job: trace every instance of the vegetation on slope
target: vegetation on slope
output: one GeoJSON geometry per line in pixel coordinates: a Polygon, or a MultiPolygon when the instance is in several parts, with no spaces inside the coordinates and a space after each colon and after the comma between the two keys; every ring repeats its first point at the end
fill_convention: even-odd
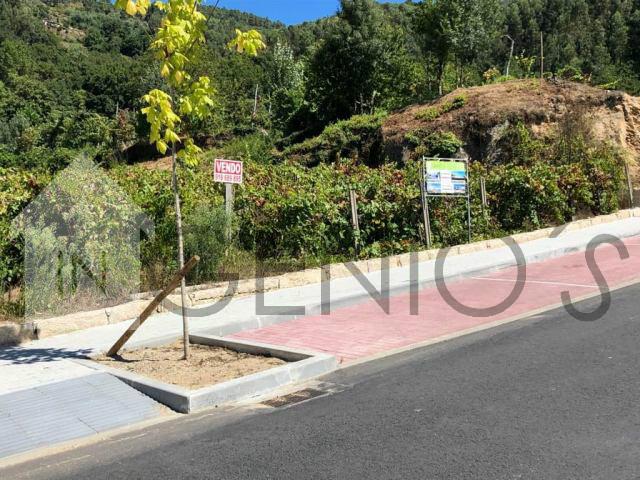
{"type": "MultiPolygon", "coordinates": [[[[192,66],[215,79],[216,103],[213,117],[191,126],[198,144],[208,150],[200,167],[185,171],[181,179],[185,204],[187,250],[205,258],[191,282],[211,281],[236,272],[252,276],[256,253],[263,271],[274,272],[335,260],[400,252],[423,245],[416,158],[422,155],[451,156],[463,149],[472,157],[473,232],[476,239],[566,221],[577,215],[611,212],[620,206],[624,152],[609,138],[596,137],[588,128],[565,128],[561,113],[574,104],[566,90],[603,102],[592,108],[623,109],[620,94],[602,91],[603,98],[577,84],[565,84],[565,91],[549,96],[557,77],[632,93],[640,92],[640,55],[634,47],[640,37],[640,4],[634,0],[572,0],[568,2],[517,0],[455,0],[379,5],[371,0],[342,0],[338,16],[290,27],[236,11],[208,8],[207,47],[192,66]],[[246,161],[247,181],[237,192],[236,241],[226,243],[222,187],[211,182],[211,158],[222,155],[246,161]],[[267,37],[268,52],[258,60],[230,54],[224,48],[236,28],[257,28],[267,37]],[[499,107],[471,91],[438,97],[459,87],[483,84],[487,90],[505,88],[493,98],[506,103],[520,87],[527,89],[530,103],[539,88],[540,108],[499,107]],[[348,190],[359,193],[362,232],[356,239],[349,223],[348,190]],[[485,176],[491,202],[484,214],[478,202],[478,176],[485,176]],[[540,71],[540,33],[545,40],[545,83],[526,83],[540,71]],[[504,34],[513,38],[515,56],[509,61],[510,42],[504,34]],[[513,78],[526,79],[521,83],[501,83],[513,78]],[[203,232],[214,232],[205,243],[203,232]]],[[[159,84],[158,69],[148,51],[149,33],[158,22],[158,11],[136,20],[116,11],[108,0],[0,0],[0,283],[5,291],[21,283],[21,242],[8,234],[11,220],[61,168],[82,151],[94,156],[156,222],[156,235],[143,243],[145,288],[156,288],[175,270],[173,211],[168,193],[170,172],[153,168],[155,155],[145,140],[149,127],[139,113],[141,95],[159,84]]],[[[465,241],[464,208],[453,200],[433,202],[433,227],[436,244],[446,245],[465,241]]]]}

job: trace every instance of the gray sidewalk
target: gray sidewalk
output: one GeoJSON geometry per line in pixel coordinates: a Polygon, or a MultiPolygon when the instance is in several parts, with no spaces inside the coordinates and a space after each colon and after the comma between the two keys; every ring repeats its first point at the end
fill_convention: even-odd
{"type": "MultiPolygon", "coordinates": [[[[107,350],[129,325],[128,321],[31,342],[18,347],[0,349],[0,432],[13,431],[10,443],[17,447],[0,443],[0,456],[60,441],[90,434],[153,417],[161,411],[155,403],[111,377],[98,379],[95,370],[74,363],[71,358],[107,350]],[[107,411],[107,404],[118,404],[120,397],[135,405],[135,416],[124,418],[116,412],[101,417],[100,411],[107,411]],[[26,423],[29,411],[37,407],[41,416],[38,422],[26,423]],[[55,425],[76,425],[59,431],[55,425]],[[61,435],[49,435],[52,428],[61,435]],[[97,423],[91,423],[87,418],[97,418],[97,423]]],[[[257,314],[258,297],[254,295],[232,299],[224,309],[216,313],[210,313],[212,305],[199,306],[190,320],[192,333],[210,333],[223,335],[292,319],[303,314],[284,314],[285,306],[305,307],[306,315],[319,313],[322,300],[320,283],[265,293],[263,302],[276,310],[267,314],[257,314]]],[[[606,234],[624,238],[640,234],[640,218],[629,218],[580,230],[564,232],[556,238],[548,238],[520,244],[527,263],[533,263],[584,249],[596,236],[606,234]]],[[[444,272],[446,278],[464,277],[512,265],[517,263],[510,249],[506,247],[462,255],[452,256],[446,261],[444,272]]],[[[165,338],[178,338],[182,325],[180,315],[166,313],[150,318],[132,338],[132,345],[165,338]]],[[[367,290],[356,278],[348,277],[329,281],[332,308],[357,302],[369,296],[367,290]]],[[[411,282],[409,267],[392,268],[389,273],[391,293],[408,290],[411,282]]],[[[435,260],[418,264],[418,278],[421,285],[432,283],[435,277],[435,260]]],[[[381,272],[373,272],[361,276],[378,290],[381,284],[381,272]]]]}

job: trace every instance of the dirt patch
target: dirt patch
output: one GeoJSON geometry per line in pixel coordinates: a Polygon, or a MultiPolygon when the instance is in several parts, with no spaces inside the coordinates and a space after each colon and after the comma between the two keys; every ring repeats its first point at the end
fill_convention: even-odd
{"type": "Polygon", "coordinates": [[[182,360],[183,344],[179,341],[170,345],[128,351],[124,351],[119,359],[101,356],[93,360],[107,366],[150,377],[163,382],[191,389],[198,389],[284,365],[286,361],[276,358],[241,353],[225,348],[200,345],[192,345],[190,359],[186,361],[182,360]]]}
{"type": "Polygon", "coordinates": [[[164,157],[159,159],[142,162],[138,163],[138,165],[148,170],[172,171],[172,157],[168,156],[169,157],[164,157]]]}
{"type": "Polygon", "coordinates": [[[597,139],[613,142],[629,153],[633,176],[640,178],[635,162],[640,156],[640,99],[617,91],[609,91],[578,83],[563,81],[518,80],[498,84],[459,89],[427,105],[414,105],[392,114],[385,120],[382,130],[385,148],[390,158],[401,161],[404,147],[410,146],[406,140],[406,134],[420,130],[426,132],[451,131],[463,140],[465,150],[473,160],[486,160],[497,128],[509,124],[521,122],[532,128],[536,133],[542,136],[556,126],[567,113],[582,110],[594,120],[594,133],[597,139]],[[461,96],[466,99],[464,106],[444,113],[430,120],[419,114],[429,108],[439,108],[461,96]]]}

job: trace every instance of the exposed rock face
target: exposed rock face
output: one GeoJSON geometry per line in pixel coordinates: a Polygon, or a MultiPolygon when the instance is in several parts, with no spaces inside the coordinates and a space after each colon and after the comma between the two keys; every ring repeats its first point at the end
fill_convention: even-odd
{"type": "Polygon", "coordinates": [[[529,126],[536,135],[542,136],[556,126],[570,112],[583,112],[589,118],[595,138],[613,142],[628,152],[632,171],[635,177],[640,177],[636,164],[640,154],[640,99],[618,91],[608,91],[573,82],[559,81],[520,80],[505,83],[457,90],[429,105],[414,105],[389,116],[383,126],[384,142],[389,158],[402,160],[402,151],[408,147],[406,135],[419,130],[428,132],[449,131],[456,133],[464,142],[464,148],[474,160],[491,161],[493,154],[492,149],[504,128],[510,124],[521,122],[529,126]],[[446,106],[462,96],[466,99],[463,106],[449,111],[446,106]],[[425,110],[434,108],[444,111],[436,117],[422,114],[425,110]]]}

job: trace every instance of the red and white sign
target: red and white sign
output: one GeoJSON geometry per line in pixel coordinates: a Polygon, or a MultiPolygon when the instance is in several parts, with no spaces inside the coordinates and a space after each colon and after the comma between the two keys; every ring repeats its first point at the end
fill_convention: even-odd
{"type": "Polygon", "coordinates": [[[215,159],[214,172],[214,181],[223,183],[238,184],[242,184],[243,180],[243,162],[221,159],[215,159]]]}

